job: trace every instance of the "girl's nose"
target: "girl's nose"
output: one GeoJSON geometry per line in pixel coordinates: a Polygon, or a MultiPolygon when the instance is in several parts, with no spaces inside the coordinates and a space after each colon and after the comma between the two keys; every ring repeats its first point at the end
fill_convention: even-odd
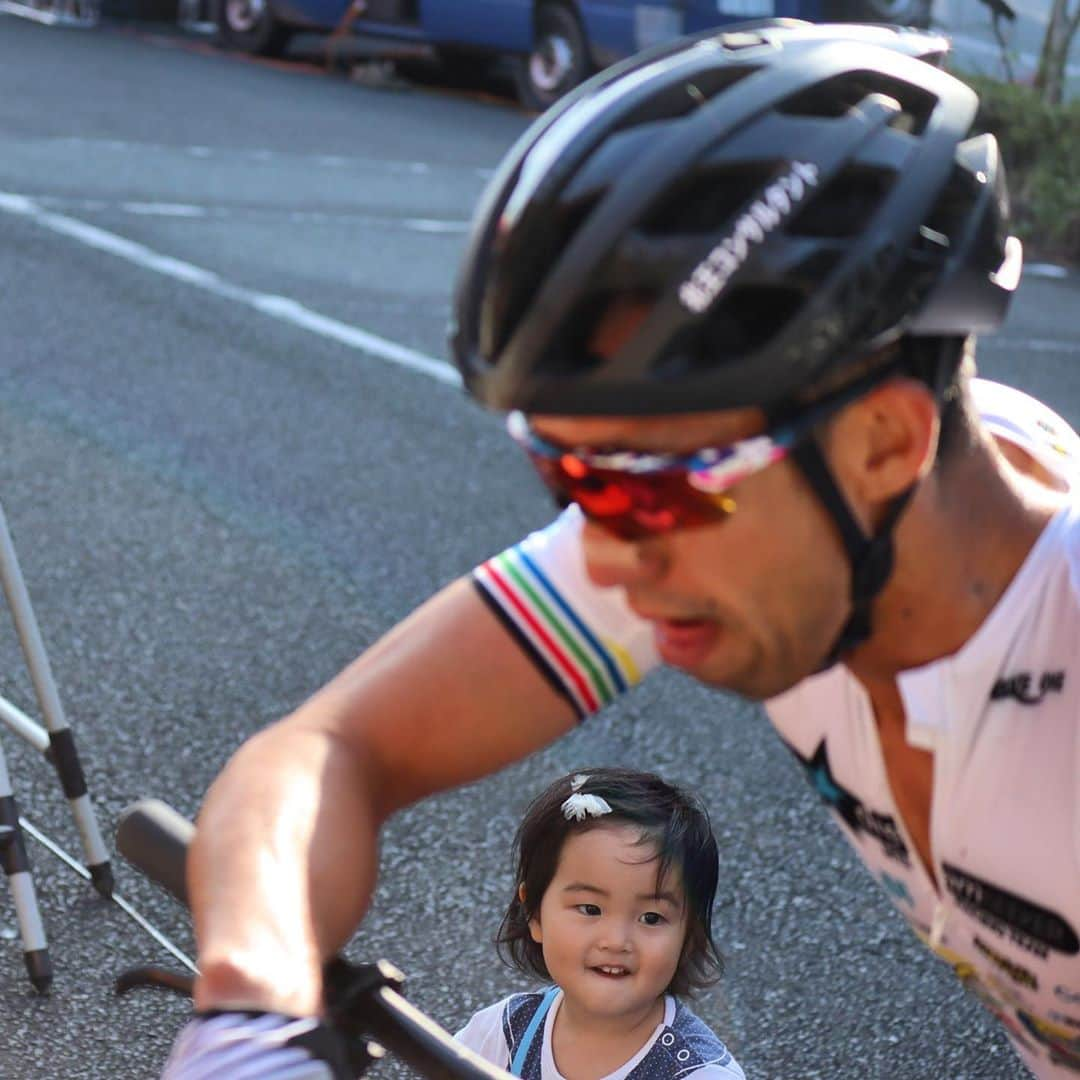
{"type": "Polygon", "coordinates": [[[588,576],[595,585],[603,587],[640,585],[658,580],[666,572],[666,558],[661,544],[650,541],[627,540],[616,536],[601,526],[586,519],[582,536],[585,564],[588,576]]]}
{"type": "Polygon", "coordinates": [[[631,934],[628,925],[621,919],[608,918],[604,920],[597,944],[603,950],[613,953],[617,952],[621,953],[629,951],[631,944],[631,934]]]}

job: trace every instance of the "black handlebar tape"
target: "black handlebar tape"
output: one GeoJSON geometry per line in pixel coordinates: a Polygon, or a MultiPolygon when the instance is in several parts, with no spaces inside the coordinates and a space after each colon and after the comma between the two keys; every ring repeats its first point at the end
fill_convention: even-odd
{"type": "Polygon", "coordinates": [[[382,987],[370,997],[366,1016],[372,1037],[396,1056],[430,1080],[461,1080],[465,1076],[471,1080],[508,1080],[510,1074],[487,1062],[459,1043],[449,1034],[392,988],[382,987]]]}
{"type": "Polygon", "coordinates": [[[124,857],[153,881],[166,889],[184,905],[188,905],[186,881],[186,855],[188,846],[194,834],[193,824],[165,803],[155,799],[145,799],[134,804],[121,813],[116,832],[117,849],[124,857]]]}

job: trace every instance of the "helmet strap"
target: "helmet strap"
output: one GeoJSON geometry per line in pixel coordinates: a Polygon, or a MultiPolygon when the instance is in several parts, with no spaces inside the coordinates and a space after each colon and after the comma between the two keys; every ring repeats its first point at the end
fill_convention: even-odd
{"type": "Polygon", "coordinates": [[[833,666],[841,657],[871,636],[871,604],[890,578],[894,563],[893,531],[900,516],[915,490],[914,484],[892,499],[876,534],[868,537],[855,518],[846,499],[836,482],[816,439],[811,436],[793,449],[791,455],[837,527],[848,557],[851,570],[851,613],[819,670],[833,666]]]}

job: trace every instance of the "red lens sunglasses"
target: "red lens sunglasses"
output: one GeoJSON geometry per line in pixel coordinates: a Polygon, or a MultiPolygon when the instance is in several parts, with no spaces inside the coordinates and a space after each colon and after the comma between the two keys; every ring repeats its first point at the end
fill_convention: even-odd
{"type": "Polygon", "coordinates": [[[577,503],[585,515],[621,538],[633,539],[721,521],[735,511],[735,501],[727,492],[737,483],[787,456],[791,450],[816,424],[845,401],[830,402],[829,407],[809,410],[792,423],[781,425],[768,432],[721,447],[703,448],[684,455],[621,450],[570,449],[545,440],[533,430],[524,414],[516,411],[507,416],[507,429],[514,440],[525,450],[559,507],[577,503]]]}

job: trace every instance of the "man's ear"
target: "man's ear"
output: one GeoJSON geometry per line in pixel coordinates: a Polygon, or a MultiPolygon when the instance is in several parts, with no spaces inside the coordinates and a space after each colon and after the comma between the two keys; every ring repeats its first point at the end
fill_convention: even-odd
{"type": "Polygon", "coordinates": [[[898,377],[888,381],[851,405],[837,418],[829,433],[830,456],[846,490],[861,504],[871,507],[883,505],[912,485],[932,468],[936,455],[940,423],[937,402],[927,386],[914,378],[898,377]]]}

